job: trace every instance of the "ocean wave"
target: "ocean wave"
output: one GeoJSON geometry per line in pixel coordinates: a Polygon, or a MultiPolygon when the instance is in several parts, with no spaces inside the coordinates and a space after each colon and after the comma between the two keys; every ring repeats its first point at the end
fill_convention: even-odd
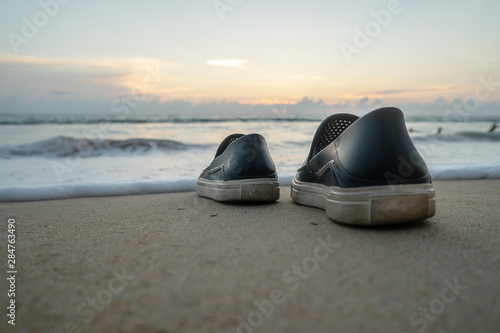
{"type": "Polygon", "coordinates": [[[413,141],[418,142],[434,142],[438,141],[445,142],[496,142],[500,141],[500,132],[490,132],[492,133],[484,132],[459,132],[451,134],[436,134],[421,136],[417,136],[412,138],[413,141]]]}
{"type": "Polygon", "coordinates": [[[195,147],[202,147],[205,145],[189,145],[177,141],[169,140],[141,139],[113,140],[98,140],[80,139],[62,136],[58,136],[49,139],[27,144],[0,146],[0,158],[10,158],[40,156],[49,157],[63,157],[77,155],[81,157],[94,157],[106,155],[107,156],[115,154],[144,154],[152,152],[166,152],[176,150],[185,150],[195,147]]]}
{"type": "MultiPolygon", "coordinates": [[[[188,144],[177,141],[164,139],[151,139],[135,138],[123,140],[92,140],[62,136],[58,136],[48,139],[26,144],[0,146],[0,158],[45,157],[54,158],[72,156],[89,157],[127,155],[141,155],[155,153],[166,153],[172,151],[185,151],[194,148],[208,148],[211,144],[188,144]]],[[[500,142],[500,132],[487,133],[479,132],[459,132],[452,134],[437,134],[411,137],[416,144],[434,142],[432,143],[473,142],[500,142]]],[[[310,140],[305,141],[285,141],[278,144],[285,146],[306,146],[310,145],[310,140]]]]}
{"type": "MultiPolygon", "coordinates": [[[[238,122],[322,122],[328,114],[310,114],[306,115],[288,114],[276,114],[272,113],[256,115],[226,116],[210,116],[194,115],[190,116],[168,115],[156,115],[132,114],[125,117],[119,117],[111,115],[88,114],[86,115],[42,115],[14,114],[0,113],[0,125],[36,125],[55,124],[60,125],[83,124],[95,124],[106,123],[129,124],[170,123],[188,124],[189,123],[215,123],[238,122]]],[[[405,118],[409,122],[435,122],[439,123],[452,122],[488,122],[492,123],[496,122],[500,122],[500,116],[493,115],[483,116],[472,116],[466,119],[460,118],[455,119],[451,118],[446,118],[436,115],[431,115],[421,116],[409,115],[405,118]]]]}
{"type": "Polygon", "coordinates": [[[275,116],[271,117],[267,116],[257,117],[253,116],[243,117],[195,117],[157,116],[132,116],[124,118],[120,117],[85,116],[53,116],[41,115],[37,116],[11,115],[0,115],[0,125],[44,125],[51,124],[62,125],[85,124],[115,123],[118,124],[138,124],[161,123],[187,124],[192,123],[216,123],[239,122],[320,122],[325,118],[322,116],[313,117],[279,116],[275,116]]]}

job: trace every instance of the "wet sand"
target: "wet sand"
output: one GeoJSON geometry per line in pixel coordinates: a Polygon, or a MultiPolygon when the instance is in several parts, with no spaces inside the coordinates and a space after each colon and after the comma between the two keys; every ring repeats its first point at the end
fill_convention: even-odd
{"type": "MultiPolygon", "coordinates": [[[[223,204],[197,197],[194,192],[12,203],[0,203],[2,256],[7,260],[7,219],[14,218],[16,222],[16,327],[8,326],[5,314],[0,325],[1,332],[418,332],[492,332],[500,330],[500,180],[436,181],[437,215],[431,219],[398,226],[373,228],[347,226],[329,221],[322,210],[295,205],[289,198],[290,187],[282,188],[281,198],[277,203],[262,205],[223,204]]],[[[7,281],[4,277],[0,282],[2,303],[7,306],[7,281]]]]}

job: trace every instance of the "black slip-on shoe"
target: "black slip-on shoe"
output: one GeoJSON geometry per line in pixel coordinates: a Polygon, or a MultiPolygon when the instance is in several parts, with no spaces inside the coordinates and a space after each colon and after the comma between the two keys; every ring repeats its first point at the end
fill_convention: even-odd
{"type": "Polygon", "coordinates": [[[336,114],[329,117],[320,125],[312,142],[311,149],[306,161],[298,170],[292,182],[291,197],[294,202],[303,205],[317,207],[325,210],[328,217],[337,222],[359,225],[379,225],[394,224],[425,219],[434,216],[436,208],[435,193],[427,167],[414,145],[407,131],[403,114],[400,109],[387,107],[375,110],[360,118],[350,114],[336,114]]]}
{"type": "Polygon", "coordinates": [[[211,164],[201,173],[197,183],[197,194],[217,201],[274,201],[279,199],[279,183],[275,165],[271,157],[264,137],[259,134],[234,134],[229,136],[221,143],[211,164]]]}

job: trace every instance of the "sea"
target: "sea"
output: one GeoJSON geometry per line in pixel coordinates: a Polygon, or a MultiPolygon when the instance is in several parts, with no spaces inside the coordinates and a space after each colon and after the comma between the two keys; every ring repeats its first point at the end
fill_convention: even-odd
{"type": "MultiPolygon", "coordinates": [[[[173,192],[195,190],[197,178],[203,169],[210,164],[221,141],[231,133],[260,133],[265,137],[277,168],[281,185],[289,185],[297,169],[304,161],[309,151],[312,139],[320,123],[327,115],[300,117],[288,115],[274,115],[270,117],[224,117],[137,115],[119,118],[96,115],[34,115],[0,114],[0,201],[18,201],[173,192]]],[[[414,144],[428,165],[433,180],[472,179],[485,179],[500,178],[500,129],[488,132],[494,122],[500,123],[500,115],[449,120],[437,116],[406,116],[406,124],[414,144]]]]}

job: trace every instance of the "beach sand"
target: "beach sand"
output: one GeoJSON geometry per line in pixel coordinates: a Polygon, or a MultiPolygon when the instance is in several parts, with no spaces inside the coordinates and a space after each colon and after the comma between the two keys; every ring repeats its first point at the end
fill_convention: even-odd
{"type": "Polygon", "coordinates": [[[0,204],[2,238],[0,242],[3,261],[7,262],[7,218],[15,218],[17,231],[16,254],[16,327],[6,324],[7,286],[5,277],[1,279],[2,318],[0,332],[340,332],[499,332],[500,325],[500,180],[436,181],[437,215],[431,219],[399,226],[372,228],[347,226],[329,221],[322,210],[296,205],[289,199],[290,187],[283,187],[278,203],[259,205],[224,204],[197,197],[194,192],[117,197],[91,198],[0,204]]]}

